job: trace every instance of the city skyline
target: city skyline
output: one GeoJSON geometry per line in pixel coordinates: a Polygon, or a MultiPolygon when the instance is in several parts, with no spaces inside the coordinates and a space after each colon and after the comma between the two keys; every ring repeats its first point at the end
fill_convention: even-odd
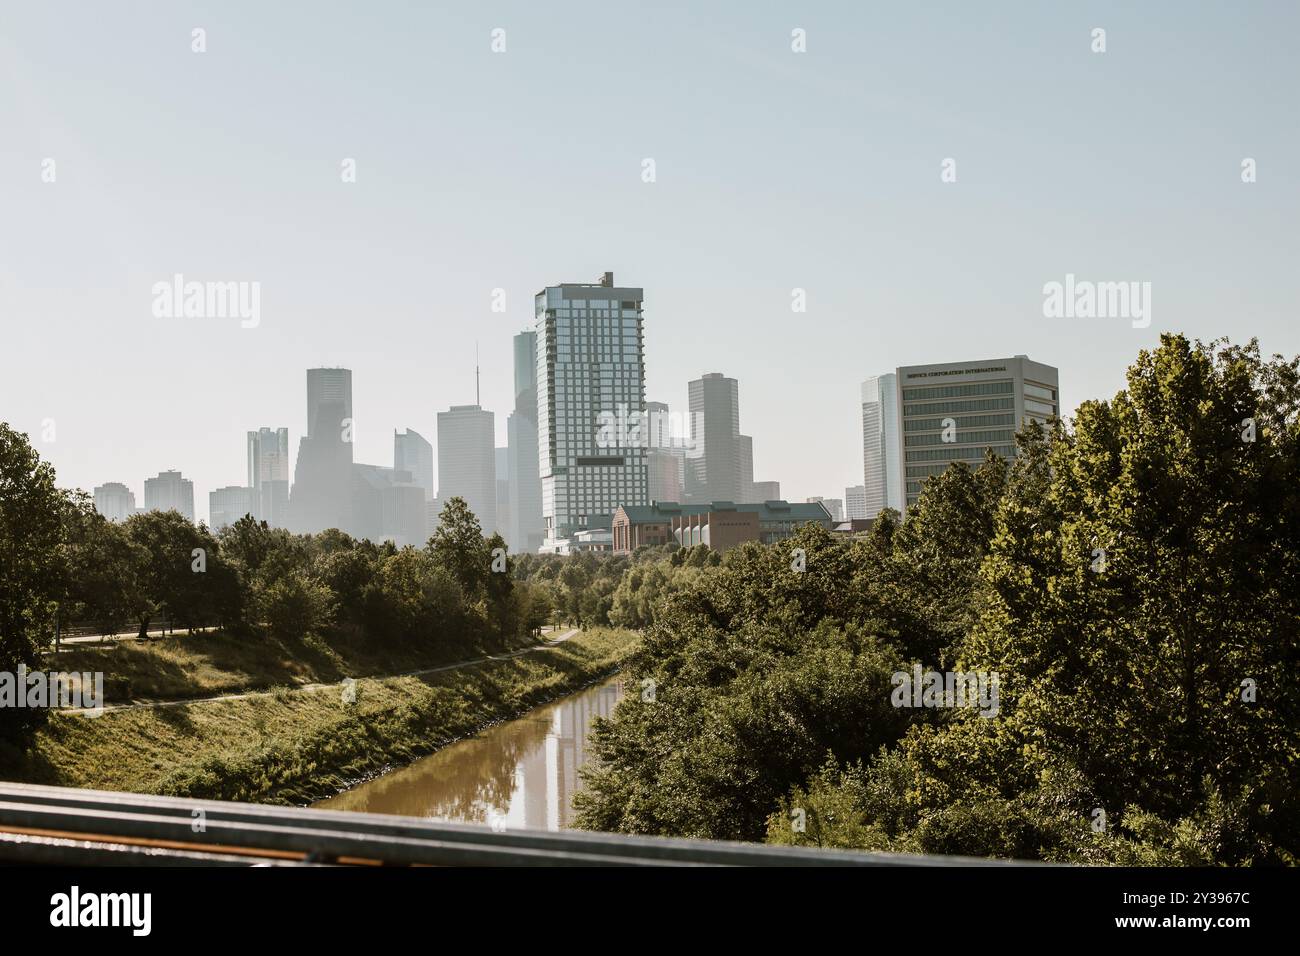
{"type": "MultiPolygon", "coordinates": [[[[641,869],[821,867],[878,878],[885,915],[925,923],[935,903],[975,903],[1020,935],[1154,928],[1237,932],[1271,923],[1274,876],[1300,874],[1300,291],[1294,278],[1300,213],[1300,1],[1187,0],[891,4],[702,2],[295,3],[72,3],[7,5],[0,28],[0,860],[21,868],[20,924],[84,927],[163,938],[193,929],[186,867],[495,868],[641,869]],[[167,867],[124,893],[67,882],[101,863],[167,867]],[[908,887],[929,866],[962,885],[908,887]]],[[[232,884],[230,905],[288,912],[273,894],[232,884]]],[[[609,904],[619,917],[657,916],[655,898],[609,904]]],[[[391,877],[381,913],[405,912],[391,877]]]]}
{"type": "Polygon", "coordinates": [[[0,45],[0,120],[11,134],[0,141],[0,314],[7,320],[0,362],[0,405],[70,487],[124,481],[140,501],[144,477],[177,468],[193,479],[200,518],[212,490],[243,483],[240,449],[246,429],[287,425],[295,443],[305,432],[298,375],[304,367],[347,365],[357,378],[357,461],[387,461],[392,428],[432,433],[436,411],[472,400],[474,342],[482,343],[482,405],[497,412],[495,446],[504,446],[513,397],[511,336],[532,326],[532,293],[553,281],[614,270],[652,291],[646,313],[646,397],[686,409],[685,383],[716,367],[743,383],[757,479],[779,478],[787,500],[834,494],[861,481],[859,383],[878,370],[974,355],[1032,354],[1061,367],[1066,416],[1085,398],[1114,395],[1133,356],[1171,328],[1206,340],[1248,328],[1267,353],[1300,351],[1290,274],[1291,226],[1300,211],[1299,139],[1285,100],[1299,11],[1287,5],[1253,21],[1226,10],[1098,3],[1089,21],[1064,10],[1024,8],[1003,16],[952,3],[933,10],[694,10],[680,5],[655,20],[600,8],[409,11],[399,26],[345,11],[305,23],[291,12],[235,3],[202,12],[128,9],[71,32],[54,9],[16,8],[0,45]],[[1043,285],[1070,277],[1151,282],[1153,321],[1045,317],[1043,285]],[[153,285],[179,274],[199,281],[260,283],[260,320],[160,318],[151,311],[153,285]],[[584,65],[557,61],[549,52],[564,43],[588,50],[584,65]],[[583,208],[628,225],[594,236],[583,208]],[[634,57],[604,41],[610,34],[636,36],[634,57]],[[1089,49],[1096,22],[1110,31],[1107,53],[1089,49]],[[206,53],[191,52],[190,30],[207,29],[206,53]],[[807,30],[807,53],[791,52],[793,28],[807,30]],[[1242,182],[1241,162],[1258,160],[1258,182],[1242,182]],[[492,53],[490,32],[507,30],[507,52],[492,53]],[[586,121],[557,125],[553,104],[586,121]],[[338,57],[359,64],[355,76],[337,73],[338,57]],[[44,159],[56,163],[57,179],[41,181],[44,159]],[[793,290],[803,290],[806,312],[792,312],[793,290]],[[355,182],[340,177],[346,159],[355,161],[355,182]],[[940,178],[952,157],[956,181],[940,178]]]}
{"type": "MultiPolygon", "coordinates": [[[[1014,453],[1007,443],[1020,422],[1054,416],[1060,407],[1059,369],[1017,355],[1009,358],[979,359],[898,368],[862,381],[861,438],[865,484],[844,487],[844,497],[808,496],[805,502],[824,502],[836,521],[873,517],[884,506],[903,511],[917,495],[914,473],[937,474],[931,459],[979,461],[987,447],[1007,457],[1014,453]],[[941,451],[903,450],[917,443],[945,449],[941,451]],[[901,491],[905,463],[909,479],[906,502],[901,491]],[[986,422],[989,412],[1002,414],[1006,421],[986,422]],[[941,434],[950,421],[952,435],[941,434]],[[958,416],[939,421],[941,413],[958,416]],[[987,431],[994,424],[1004,431],[987,431]]],[[[392,507],[406,508],[408,516],[420,510],[414,502],[381,505],[378,497],[367,507],[388,509],[384,519],[357,515],[356,478],[375,485],[375,493],[392,497],[392,485],[414,485],[430,510],[419,518],[427,535],[437,527],[436,513],[453,494],[467,499],[486,535],[500,532],[514,551],[536,551],[542,539],[520,534],[513,518],[523,481],[543,485],[538,474],[519,473],[520,463],[543,446],[535,429],[522,427],[510,432],[512,446],[493,446],[495,412],[476,405],[460,405],[438,412],[437,447],[412,429],[393,433],[392,466],[336,461],[343,484],[328,492],[330,466],[313,447],[312,435],[302,435],[293,483],[279,481],[289,526],[300,532],[339,527],[356,535],[377,539],[395,532],[402,543],[417,543],[416,523],[395,523],[392,507]],[[289,494],[305,476],[309,510],[289,494]]],[[[738,381],[712,371],[687,384],[695,405],[684,422],[673,422],[667,403],[646,400],[639,442],[648,462],[678,441],[679,467],[708,458],[707,429],[720,427],[724,436],[738,437],[738,381]],[[717,386],[720,419],[710,426],[701,389],[710,382],[717,386]]],[[[216,530],[240,516],[239,506],[260,520],[255,475],[276,478],[289,469],[287,428],[247,431],[249,485],[212,489],[208,525],[216,530]]],[[[333,451],[324,458],[350,457],[352,378],[349,368],[307,369],[308,418],[333,451]],[[338,434],[328,425],[337,419],[344,430],[338,434]]],[[[618,506],[639,507],[657,502],[680,504],[751,503],[782,499],[777,481],[748,482],[751,493],[689,495],[686,480],[677,481],[680,497],[656,497],[653,468],[645,496],[613,502],[610,512],[593,512],[611,519],[618,506]]],[[[601,440],[621,400],[632,400],[630,391],[580,401],[582,418],[570,419],[568,441],[581,440],[602,453],[601,440]]],[[[134,496],[122,483],[111,481],[93,486],[96,508],[112,520],[161,506],[158,492],[150,505],[149,487],[164,478],[193,490],[193,483],[179,471],[167,471],[145,481],[146,507],[131,510],[123,500],[134,496]]],[[[538,399],[536,376],[529,377],[528,367],[546,369],[547,361],[536,356],[537,331],[527,331],[514,336],[517,395],[512,419],[524,412],[523,402],[538,399]]],[[[599,283],[556,286],[553,304],[545,289],[538,296],[539,316],[554,317],[542,304],[573,306],[565,295],[598,295],[614,281],[607,272],[599,283]]],[[[725,479],[734,483],[744,470],[732,461],[723,468],[725,479]]],[[[192,502],[180,508],[193,521],[203,521],[192,502]]],[[[554,535],[546,541],[548,551],[557,541],[554,535]]],[[[641,289],[624,289],[624,293],[642,295],[641,289]]],[[[562,314],[585,315],[565,307],[562,314]]],[[[272,517],[271,526],[286,526],[272,517]]]]}

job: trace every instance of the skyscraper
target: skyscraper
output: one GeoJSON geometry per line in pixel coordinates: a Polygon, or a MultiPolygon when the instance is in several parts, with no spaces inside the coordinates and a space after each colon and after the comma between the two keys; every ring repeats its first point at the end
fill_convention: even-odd
{"type": "Polygon", "coordinates": [[[845,487],[845,518],[849,520],[859,520],[876,517],[867,513],[866,498],[866,488],[862,485],[845,487]]]}
{"type": "Polygon", "coordinates": [[[514,369],[515,405],[507,420],[507,469],[509,505],[505,534],[509,548],[514,551],[535,552],[541,547],[545,535],[542,513],[542,486],[539,470],[538,438],[537,331],[524,331],[514,336],[514,369]]]}
{"type": "Polygon", "coordinates": [[[251,488],[239,486],[228,486],[209,492],[209,528],[215,532],[234,523],[247,514],[251,514],[253,509],[253,494],[251,488]]]}
{"type": "Polygon", "coordinates": [[[753,456],[753,444],[752,437],[743,434],[738,436],[738,491],[739,497],[737,502],[748,502],[752,500],[754,481],[753,456]]]}
{"type": "Polygon", "coordinates": [[[272,527],[286,527],[288,522],[289,476],[290,466],[288,428],[264,428],[247,432],[247,486],[251,491],[251,512],[257,519],[265,521],[272,527]]]}
{"type": "Polygon", "coordinates": [[[494,530],[501,534],[504,539],[508,531],[511,520],[510,509],[509,455],[509,447],[496,447],[495,451],[496,497],[496,526],[494,530]]]}
{"type": "Polygon", "coordinates": [[[900,510],[917,502],[924,479],[942,473],[953,461],[964,461],[976,467],[989,449],[1008,460],[1016,455],[1015,431],[1028,421],[1042,422],[1060,415],[1057,369],[1018,355],[1011,358],[902,367],[894,373],[865,380],[863,384],[864,473],[869,518],[877,513],[876,501],[900,510]]]}
{"type": "Polygon", "coordinates": [[[684,501],[685,466],[687,449],[684,435],[673,435],[671,426],[672,420],[668,405],[660,402],[647,401],[646,406],[648,447],[647,454],[648,482],[648,497],[650,502],[680,502],[684,501]]]}
{"type": "Polygon", "coordinates": [[[352,400],[352,378],[350,370],[338,368],[317,368],[307,370],[307,434],[301,439],[290,498],[290,527],[300,533],[315,532],[334,527],[346,530],[352,526],[351,516],[353,491],[352,400]]]}
{"type": "Polygon", "coordinates": [[[137,512],[134,493],[123,484],[115,482],[109,482],[93,488],[93,498],[95,510],[109,521],[122,522],[137,512]]]}
{"type": "Polygon", "coordinates": [[[902,488],[898,416],[897,374],[890,373],[865,379],[861,388],[865,501],[867,517],[874,519],[879,512],[887,507],[902,512],[905,508],[902,488]]]}
{"type": "Polygon", "coordinates": [[[686,462],[686,498],[691,503],[709,503],[715,501],[743,502],[751,496],[753,481],[752,439],[739,433],[738,381],[715,372],[690,382],[688,388],[693,443],[698,452],[686,462]]]}
{"type": "Polygon", "coordinates": [[[394,469],[410,473],[412,482],[424,489],[426,501],[433,498],[436,490],[434,485],[433,470],[433,445],[409,427],[405,432],[394,432],[394,469]]]}
{"type": "Polygon", "coordinates": [[[342,529],[356,537],[377,541],[390,540],[402,547],[409,545],[422,547],[428,537],[428,512],[424,489],[411,481],[411,472],[388,467],[354,462],[351,466],[352,481],[350,525],[342,529]]]}
{"type": "Polygon", "coordinates": [[[144,480],[144,508],[149,511],[159,511],[176,510],[190,522],[194,522],[194,498],[192,481],[185,479],[179,471],[167,471],[159,473],[156,477],[144,480]]]}
{"type": "Polygon", "coordinates": [[[429,537],[428,504],[423,487],[417,484],[397,482],[382,490],[383,516],[381,533],[384,538],[392,540],[399,548],[409,545],[419,548],[424,546],[429,537]]]}
{"type": "Polygon", "coordinates": [[[612,272],[594,284],[568,283],[546,288],[535,296],[537,344],[539,465],[543,492],[542,506],[547,548],[583,529],[608,528],[618,505],[643,504],[649,500],[645,444],[634,424],[645,410],[642,313],[643,289],[615,286],[612,272]]]}
{"type": "MultiPolygon", "coordinates": [[[[308,437],[314,438],[324,435],[337,438],[352,422],[352,372],[347,368],[316,368],[307,370],[308,408],[308,437]]],[[[351,450],[347,453],[351,461],[351,450]]]]}
{"type": "Polygon", "coordinates": [[[476,405],[455,406],[437,415],[438,466],[438,497],[444,505],[453,496],[463,497],[477,518],[484,535],[491,535],[497,527],[496,509],[495,438],[494,414],[476,405]]]}

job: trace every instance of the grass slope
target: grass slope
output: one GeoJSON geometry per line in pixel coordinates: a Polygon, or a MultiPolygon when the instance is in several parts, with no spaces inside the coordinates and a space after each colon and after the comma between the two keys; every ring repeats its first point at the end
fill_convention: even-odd
{"type": "MultiPolygon", "coordinates": [[[[375,647],[345,635],[289,641],[266,637],[231,636],[218,631],[187,636],[158,637],[142,642],[131,639],[112,643],[75,645],[46,660],[45,669],[72,672],[104,672],[106,702],[117,703],[133,700],[178,700],[313,683],[336,682],[347,676],[358,677],[402,673],[480,656],[488,651],[476,646],[398,644],[375,647]]],[[[527,646],[531,641],[519,641],[513,646],[527,646]]]]}
{"type": "Polygon", "coordinates": [[[48,725],[39,732],[34,750],[6,775],[11,779],[68,786],[284,804],[304,804],[393,765],[410,761],[494,721],[509,718],[617,670],[633,649],[638,636],[626,630],[588,630],[551,649],[424,676],[359,679],[356,704],[343,704],[340,688],[300,691],[283,690],[251,698],[105,713],[97,718],[52,714],[48,725]]]}

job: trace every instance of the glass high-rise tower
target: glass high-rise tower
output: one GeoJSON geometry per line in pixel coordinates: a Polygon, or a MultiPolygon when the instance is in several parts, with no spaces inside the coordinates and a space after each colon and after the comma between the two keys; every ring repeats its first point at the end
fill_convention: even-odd
{"type": "Polygon", "coordinates": [[[539,471],[538,437],[537,332],[530,330],[514,335],[514,368],[515,408],[507,417],[508,448],[506,470],[497,476],[508,478],[505,536],[511,551],[537,552],[543,542],[542,487],[539,471]]]}
{"type": "Polygon", "coordinates": [[[621,505],[648,504],[648,477],[646,453],[642,307],[643,289],[614,286],[613,274],[608,272],[596,283],[567,283],[543,289],[536,297],[539,474],[542,482],[542,509],[547,547],[584,529],[609,528],[613,513],[621,505]]]}
{"type": "Polygon", "coordinates": [[[247,470],[251,512],[255,518],[266,521],[271,527],[286,527],[288,519],[290,465],[288,428],[264,428],[247,432],[247,470]]]}
{"type": "Polygon", "coordinates": [[[865,501],[866,516],[873,519],[886,507],[894,509],[901,514],[905,508],[901,478],[898,415],[897,376],[894,372],[865,379],[861,388],[865,501]]]}
{"type": "Polygon", "coordinates": [[[352,528],[352,372],[338,367],[307,369],[307,434],[301,437],[290,499],[290,529],[299,532],[316,532],[333,527],[346,530],[352,528]]]}

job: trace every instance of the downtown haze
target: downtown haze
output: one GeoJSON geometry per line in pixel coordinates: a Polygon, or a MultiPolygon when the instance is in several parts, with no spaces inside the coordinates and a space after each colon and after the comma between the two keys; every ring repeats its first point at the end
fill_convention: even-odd
{"type": "Polygon", "coordinates": [[[351,369],[355,461],[392,465],[394,431],[414,430],[437,446],[437,414],[476,402],[476,345],[484,410],[494,412],[495,446],[504,447],[516,399],[512,337],[534,327],[534,294],[551,285],[596,281],[605,271],[644,291],[645,398],[685,411],[688,383],[715,372],[739,382],[740,430],[753,441],[753,478],[779,481],[783,499],[836,498],[863,482],[861,382],[900,367],[1024,355],[1059,369],[1062,413],[1122,388],[1124,368],[1167,329],[1205,338],[1259,336],[1264,353],[1300,351],[1294,279],[1300,197],[1295,4],[1258,4],[1248,19],[1231,6],[1190,3],[877,7],[845,3],[618,6],[602,4],[395,5],[379,10],[342,5],[234,4],[8,5],[0,29],[0,406],[69,487],[121,482],[144,504],[144,480],[173,469],[192,482],[195,518],[207,520],[210,491],[245,484],[247,432],[287,426],[291,459],[306,432],[305,369],[351,369]],[[1146,327],[1122,317],[1046,317],[1043,286],[1068,279],[1150,283],[1146,327]],[[259,284],[258,319],[158,317],[152,288],[180,274],[188,281],[259,284]],[[1107,29],[1106,54],[1089,49],[1093,28],[1107,29]],[[1257,162],[1258,181],[1242,183],[1244,159],[1257,162]],[[793,30],[806,31],[806,53],[791,51],[793,30]],[[191,51],[194,29],[205,30],[206,52],[191,51]]]}

